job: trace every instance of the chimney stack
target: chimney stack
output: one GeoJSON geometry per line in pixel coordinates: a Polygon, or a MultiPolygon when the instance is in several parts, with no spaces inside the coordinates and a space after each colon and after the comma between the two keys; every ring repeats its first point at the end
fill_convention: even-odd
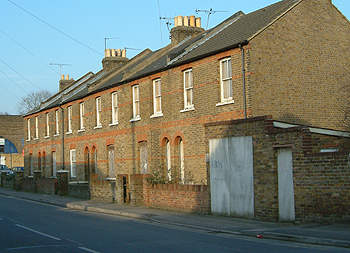
{"type": "Polygon", "coordinates": [[[103,69],[109,71],[113,69],[117,69],[121,67],[127,63],[128,62],[128,58],[126,58],[126,49],[120,50],[122,49],[106,49],[105,52],[105,57],[102,61],[103,69]]]}
{"type": "Polygon", "coordinates": [[[193,37],[199,34],[205,30],[201,27],[201,19],[200,17],[196,18],[195,16],[176,16],[174,19],[174,26],[170,32],[171,36],[171,44],[176,45],[188,37],[193,37]]]}
{"type": "Polygon", "coordinates": [[[65,89],[71,85],[72,84],[73,84],[75,80],[73,79],[69,79],[69,75],[67,74],[66,76],[62,74],[61,76],[61,80],[59,82],[59,92],[65,89]]]}

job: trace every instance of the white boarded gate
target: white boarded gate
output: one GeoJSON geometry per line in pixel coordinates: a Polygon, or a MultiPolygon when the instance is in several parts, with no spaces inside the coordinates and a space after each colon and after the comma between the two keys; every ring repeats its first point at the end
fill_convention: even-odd
{"type": "Polygon", "coordinates": [[[248,136],[249,137],[231,137],[219,139],[209,139],[210,165],[211,200],[211,211],[216,214],[233,215],[235,216],[254,217],[254,198],[253,163],[253,150],[252,137],[248,136]]]}
{"type": "Polygon", "coordinates": [[[279,149],[278,152],[278,189],[279,211],[279,221],[295,221],[295,213],[294,194],[293,171],[293,164],[292,149],[279,149]]]}

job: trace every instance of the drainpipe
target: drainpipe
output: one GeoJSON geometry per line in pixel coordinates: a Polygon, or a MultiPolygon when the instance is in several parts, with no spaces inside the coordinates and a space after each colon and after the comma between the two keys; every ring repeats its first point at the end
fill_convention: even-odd
{"type": "Polygon", "coordinates": [[[245,53],[244,49],[240,43],[239,47],[241,51],[242,60],[242,73],[243,91],[243,105],[244,115],[244,119],[247,119],[247,113],[246,96],[246,88],[245,71],[245,53]]]}
{"type": "Polygon", "coordinates": [[[61,108],[61,112],[62,118],[61,116],[62,120],[61,118],[62,126],[62,170],[66,169],[65,168],[65,164],[64,149],[64,110],[60,104],[59,107],[61,108]]]}

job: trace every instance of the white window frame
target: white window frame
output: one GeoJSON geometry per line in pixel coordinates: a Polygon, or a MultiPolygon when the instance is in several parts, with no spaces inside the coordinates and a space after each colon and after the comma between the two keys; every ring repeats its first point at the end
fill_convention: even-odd
{"type": "Polygon", "coordinates": [[[27,141],[30,141],[31,137],[31,119],[28,119],[27,122],[27,137],[28,137],[27,141]]]}
{"type": "Polygon", "coordinates": [[[162,109],[162,104],[161,87],[161,79],[159,78],[154,80],[153,81],[153,100],[154,114],[150,118],[157,117],[163,116],[162,109]],[[157,97],[156,92],[156,85],[159,81],[160,89],[160,93],[157,97]],[[157,98],[159,98],[159,105],[160,109],[161,110],[157,111],[157,98]]]}
{"type": "Polygon", "coordinates": [[[45,114],[46,118],[46,136],[44,137],[49,137],[50,135],[49,119],[49,113],[48,112],[45,114]]]}
{"type": "Polygon", "coordinates": [[[184,90],[184,109],[183,111],[189,110],[193,110],[194,109],[193,98],[193,78],[192,69],[188,69],[183,72],[183,76],[184,90]],[[191,103],[189,104],[187,104],[187,91],[190,91],[191,93],[191,103]],[[190,77],[189,79],[191,83],[186,88],[186,77],[187,73],[190,77]]]}
{"type": "Polygon", "coordinates": [[[186,183],[185,182],[185,173],[184,156],[184,150],[183,141],[181,138],[179,141],[179,156],[180,162],[179,160],[180,166],[180,179],[182,184],[186,183]]]}
{"type": "Polygon", "coordinates": [[[55,119],[56,131],[55,135],[59,135],[59,117],[58,113],[59,115],[59,110],[55,110],[55,119]]]}
{"type": "Polygon", "coordinates": [[[29,153],[29,159],[30,159],[29,163],[30,169],[29,167],[30,171],[30,176],[33,176],[33,157],[32,153],[29,153]]]}
{"type": "Polygon", "coordinates": [[[81,102],[79,105],[79,121],[80,129],[77,131],[83,131],[85,130],[84,121],[85,106],[84,102],[81,102]]]}
{"type": "Polygon", "coordinates": [[[71,149],[70,152],[70,166],[71,178],[75,178],[77,173],[76,168],[76,149],[71,149]]]}
{"type": "Polygon", "coordinates": [[[118,115],[119,111],[118,104],[118,94],[117,92],[113,92],[112,94],[111,92],[111,99],[112,115],[112,121],[110,125],[117,125],[118,123],[118,115]]]}
{"type": "Polygon", "coordinates": [[[167,175],[168,181],[171,181],[172,180],[171,165],[171,151],[170,140],[167,139],[166,142],[166,161],[167,175]]]}
{"type": "Polygon", "coordinates": [[[38,134],[39,136],[38,129],[38,116],[36,116],[35,119],[35,139],[38,139],[39,138],[38,134]]]}
{"type": "Polygon", "coordinates": [[[114,179],[116,178],[115,167],[115,154],[114,145],[109,145],[108,147],[107,145],[108,162],[108,178],[110,179],[114,179]]]}
{"type": "Polygon", "coordinates": [[[140,114],[140,92],[139,85],[133,85],[132,87],[133,105],[133,117],[131,121],[136,121],[141,119],[140,114]]]}
{"type": "Polygon", "coordinates": [[[232,76],[232,64],[231,57],[228,57],[221,60],[220,61],[220,93],[221,101],[217,106],[234,103],[233,96],[232,76]],[[224,82],[226,81],[230,81],[231,91],[232,96],[224,98],[224,82]],[[223,76],[223,64],[228,64],[228,62],[230,63],[227,69],[231,72],[231,76],[228,75],[228,77],[224,79],[223,76]]]}
{"type": "Polygon", "coordinates": [[[51,154],[52,152],[52,177],[56,177],[57,175],[56,176],[57,170],[57,162],[56,158],[57,159],[56,155],[56,151],[52,151],[51,154]]]}
{"type": "Polygon", "coordinates": [[[101,114],[102,110],[101,101],[101,97],[97,97],[95,100],[96,108],[96,123],[95,130],[96,128],[100,128],[102,127],[101,120],[101,114]]]}
{"type": "Polygon", "coordinates": [[[67,120],[68,128],[67,134],[73,133],[72,132],[72,106],[68,106],[67,109],[67,114],[68,122],[67,120]]]}

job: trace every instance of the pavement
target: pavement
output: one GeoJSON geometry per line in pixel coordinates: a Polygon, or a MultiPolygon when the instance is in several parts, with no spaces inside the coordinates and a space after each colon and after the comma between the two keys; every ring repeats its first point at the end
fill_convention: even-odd
{"type": "Polygon", "coordinates": [[[186,227],[200,230],[215,234],[218,233],[229,234],[252,237],[263,239],[269,239],[287,241],[309,244],[339,247],[350,248],[350,221],[339,223],[326,224],[312,223],[305,223],[299,224],[289,223],[267,222],[250,219],[246,219],[220,216],[192,214],[142,207],[126,205],[90,200],[82,200],[70,197],[17,191],[5,188],[0,188],[0,194],[13,197],[44,203],[77,210],[121,216],[145,220],[157,223],[186,227]]]}

